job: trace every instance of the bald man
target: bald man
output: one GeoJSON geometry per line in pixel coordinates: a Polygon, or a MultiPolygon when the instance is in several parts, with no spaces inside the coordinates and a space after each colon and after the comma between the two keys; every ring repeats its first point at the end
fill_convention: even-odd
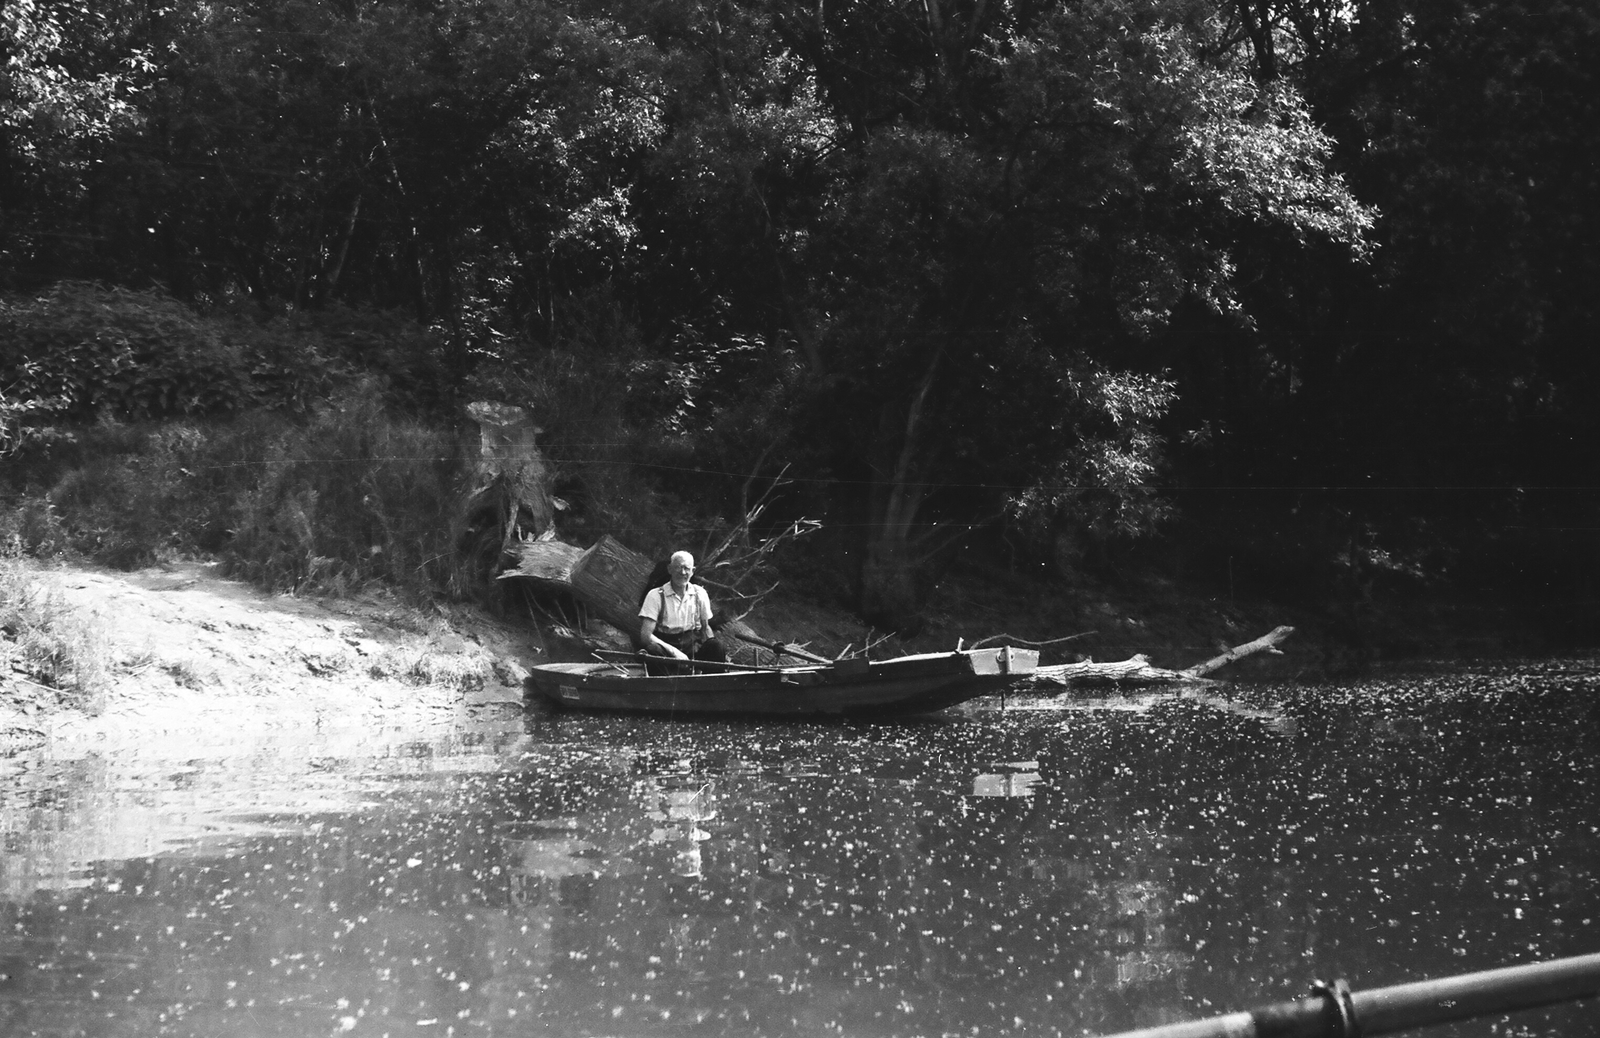
{"type": "MultiPolygon", "coordinates": [[[[671,555],[668,565],[669,582],[650,589],[640,607],[640,643],[645,653],[678,661],[699,660],[722,663],[726,661],[726,653],[721,643],[716,640],[711,626],[712,606],[704,587],[690,582],[694,571],[694,557],[684,550],[671,555]]],[[[677,673],[681,670],[674,666],[652,666],[649,673],[677,673]]]]}

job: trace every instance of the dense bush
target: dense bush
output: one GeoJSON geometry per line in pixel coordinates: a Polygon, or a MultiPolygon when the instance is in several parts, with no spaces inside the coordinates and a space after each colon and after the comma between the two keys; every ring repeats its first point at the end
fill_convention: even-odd
{"type": "Polygon", "coordinates": [[[0,514],[0,538],[15,554],[75,554],[124,568],[194,553],[221,553],[240,574],[279,590],[343,589],[378,579],[421,592],[470,593],[455,550],[456,526],[468,471],[459,433],[391,418],[375,390],[359,387],[301,419],[260,411],[224,420],[128,425],[104,422],[74,431],[70,448],[53,451],[54,466],[35,460],[29,467],[36,479],[53,472],[45,492],[12,487],[10,504],[0,514]]]}
{"type": "Polygon", "coordinates": [[[370,580],[458,596],[470,593],[457,550],[461,506],[466,498],[469,467],[460,435],[389,417],[373,392],[353,392],[320,409],[308,423],[287,428],[270,442],[251,486],[234,501],[235,527],[227,552],[239,571],[259,583],[286,590],[315,587],[339,590],[370,580]]]}
{"type": "Polygon", "coordinates": [[[272,315],[238,309],[197,312],[165,293],[63,281],[36,295],[0,297],[0,450],[8,428],[14,442],[19,425],[37,427],[53,422],[79,424],[99,418],[128,421],[225,415],[261,409],[302,413],[365,377],[379,377],[387,397],[415,413],[438,417],[454,407],[441,338],[415,320],[392,312],[331,305],[316,312],[272,315]]]}
{"type": "Polygon", "coordinates": [[[452,541],[466,470],[458,433],[439,418],[451,411],[450,381],[442,377],[439,337],[396,315],[333,306],[311,317],[258,319],[237,313],[199,314],[160,292],[63,282],[35,296],[0,298],[0,451],[8,456],[0,492],[0,539],[12,553],[80,555],[125,568],[191,552],[222,552],[243,574],[275,588],[342,587],[376,578],[423,591],[465,592],[452,541]]]}
{"type": "Polygon", "coordinates": [[[85,421],[101,415],[124,420],[231,413],[252,407],[282,405],[306,398],[305,383],[327,367],[310,348],[284,350],[284,343],[238,322],[205,319],[167,295],[64,281],[38,296],[0,299],[0,382],[18,405],[28,404],[34,420],[85,421]]]}

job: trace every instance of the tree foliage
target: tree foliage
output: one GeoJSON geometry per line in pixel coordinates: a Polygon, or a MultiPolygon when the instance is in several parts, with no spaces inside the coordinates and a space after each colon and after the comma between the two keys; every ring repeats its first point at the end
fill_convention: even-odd
{"type": "Polygon", "coordinates": [[[1109,544],[1158,530],[1217,558],[1246,550],[1237,532],[1304,522],[1306,572],[1358,557],[1419,560],[1446,542],[1415,492],[1426,485],[1563,485],[1594,429],[1593,168],[1597,18],[1582,5],[1496,0],[1057,0],[1043,3],[586,0],[177,0],[162,5],[15,0],[0,19],[5,66],[0,274],[16,321],[47,284],[93,280],[118,286],[151,324],[121,346],[81,321],[12,349],[5,400],[12,416],[40,406],[159,414],[280,404],[282,389],[251,373],[250,335],[196,347],[177,305],[355,331],[316,338],[316,357],[381,371],[436,411],[472,392],[545,399],[576,496],[623,460],[660,466],[657,487],[727,510],[784,465],[840,536],[862,610],[877,623],[914,628],[927,572],[967,530],[1002,523],[1047,558],[1058,542],[1109,544]],[[1398,492],[1359,502],[1325,488],[1379,486],[1398,492]],[[1182,494],[1223,485],[1260,494],[1182,494]]]}

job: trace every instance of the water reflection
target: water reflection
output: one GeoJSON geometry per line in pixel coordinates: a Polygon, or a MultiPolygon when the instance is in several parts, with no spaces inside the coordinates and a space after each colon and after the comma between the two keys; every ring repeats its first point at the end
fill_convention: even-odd
{"type": "Polygon", "coordinates": [[[1037,769],[1039,765],[1037,761],[1003,764],[997,772],[980,774],[973,779],[972,793],[975,797],[1029,797],[1033,795],[1034,787],[1042,779],[1037,769]]]}
{"type": "MultiPolygon", "coordinates": [[[[1150,696],[1135,707],[1009,711],[914,725],[677,724],[559,714],[433,743],[362,747],[282,746],[188,762],[130,754],[62,761],[26,754],[0,759],[0,1033],[126,1035],[1081,1034],[1154,1024],[1296,995],[1313,976],[1342,976],[1363,987],[1597,949],[1596,699],[1592,674],[1564,669],[1543,685],[1518,672],[1343,688],[1257,690],[1250,701],[1150,696]]],[[[1517,1017],[1522,1034],[1557,1034],[1575,1018],[1558,1011],[1517,1017]]],[[[1437,1034],[1498,1034],[1490,1022],[1441,1029],[1437,1034]]]]}

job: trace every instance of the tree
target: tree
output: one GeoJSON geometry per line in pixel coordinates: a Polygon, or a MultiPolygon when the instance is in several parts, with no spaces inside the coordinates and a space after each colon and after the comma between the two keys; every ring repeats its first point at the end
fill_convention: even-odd
{"type": "Polygon", "coordinates": [[[1065,526],[1099,537],[1151,530],[1165,507],[1152,490],[1167,452],[1162,427],[1180,390],[1161,353],[1174,314],[1199,314],[1243,339],[1298,286],[1240,270],[1257,256],[1323,255],[1331,266],[1362,255],[1372,216],[1328,168],[1331,145],[1297,91],[1301,68],[1340,52],[1348,26],[1308,0],[1303,10],[1268,0],[1220,8],[1190,0],[1058,0],[1052,3],[873,0],[864,3],[458,0],[252,0],[107,7],[99,20],[45,0],[28,0],[11,21],[21,64],[65,98],[111,91],[125,112],[37,165],[20,205],[85,244],[75,250],[8,239],[11,282],[68,276],[163,285],[199,306],[248,299],[265,311],[403,307],[438,332],[437,382],[459,388],[558,356],[581,359],[587,342],[643,344],[649,364],[607,354],[606,369],[630,391],[628,415],[678,445],[718,444],[719,464],[742,478],[787,461],[833,491],[830,506],[858,530],[859,605],[875,624],[914,628],[923,568],[962,531],[1006,516],[1046,535],[1065,526]],[[603,308],[606,336],[571,329],[603,308]]]}
{"type": "MultiPolygon", "coordinates": [[[[524,328],[516,319],[531,308],[547,330],[552,296],[607,276],[628,233],[629,166],[658,133],[650,51],[616,34],[608,20],[579,18],[562,5],[480,0],[418,5],[369,0],[339,3],[233,1],[174,5],[116,19],[108,15],[12,17],[27,47],[18,77],[28,109],[11,112],[10,124],[30,127],[48,112],[68,111],[81,139],[93,131],[95,149],[80,162],[75,193],[51,203],[46,188],[66,164],[61,155],[40,162],[31,195],[57,226],[75,225],[95,256],[44,256],[47,277],[107,275],[121,281],[162,283],[186,300],[206,302],[243,294],[266,308],[314,308],[336,299],[384,307],[403,306],[476,346],[524,328]],[[141,72],[136,94],[125,75],[91,70],[128,64],[141,72]],[[97,97],[123,118],[90,117],[97,97]],[[69,77],[51,63],[61,61],[92,71],[69,77]]],[[[38,152],[41,132],[12,138],[11,158],[38,152]]]]}
{"type": "Polygon", "coordinates": [[[809,394],[797,422],[801,437],[833,445],[833,470],[863,483],[860,606],[872,621],[905,630],[917,624],[918,571],[953,530],[1012,511],[1045,523],[1065,513],[1104,528],[1145,529],[1159,511],[1145,492],[1161,456],[1155,427],[1174,389],[1160,371],[1141,369],[1149,338],[1186,298],[1242,320],[1231,248],[1252,227],[1271,226],[1301,240],[1329,240],[1358,253],[1372,217],[1323,165],[1330,147],[1291,88],[1254,83],[1201,8],[1181,3],[1096,1],[1037,9],[931,4],[919,10],[890,3],[816,8],[752,4],[751,33],[767,32],[761,68],[789,70],[785,86],[768,74],[671,128],[676,139],[705,139],[716,125],[746,129],[740,176],[702,176],[724,193],[718,212],[771,258],[739,264],[737,280],[705,262],[706,294],[726,293],[738,318],[762,321],[768,342],[804,358],[809,394]],[[808,179],[822,185],[796,202],[789,190],[808,179]],[[802,124],[806,133],[750,132],[802,124]]]}
{"type": "Polygon", "coordinates": [[[51,255],[80,255],[94,246],[93,234],[63,219],[79,202],[105,143],[137,126],[140,117],[137,100],[151,79],[151,53],[134,40],[140,5],[112,2],[90,6],[58,0],[10,0],[0,7],[0,195],[5,231],[0,236],[0,285],[31,276],[43,264],[48,279],[51,255]]]}
{"type": "MultiPolygon", "coordinates": [[[[1409,582],[1455,578],[1505,590],[1580,573],[1592,550],[1585,535],[1594,470],[1594,410],[1582,403],[1600,389],[1592,344],[1599,320],[1589,288],[1596,275],[1595,135],[1600,22],[1584,5],[1475,0],[1326,4],[1316,0],[1275,0],[1263,5],[1275,78],[1294,85],[1337,143],[1329,161],[1383,217],[1373,233],[1373,263],[1354,269],[1335,256],[1266,237],[1237,254],[1256,331],[1193,336],[1185,367],[1213,391],[1186,394],[1186,418],[1221,431],[1206,463],[1227,485],[1298,483],[1303,493],[1259,495],[1259,526],[1236,511],[1209,517],[1220,529],[1303,529],[1325,555],[1324,575],[1359,566],[1409,582]],[[1234,383],[1230,395],[1218,382],[1225,359],[1234,383]]],[[[1264,68],[1255,44],[1252,67],[1264,68]]]]}

